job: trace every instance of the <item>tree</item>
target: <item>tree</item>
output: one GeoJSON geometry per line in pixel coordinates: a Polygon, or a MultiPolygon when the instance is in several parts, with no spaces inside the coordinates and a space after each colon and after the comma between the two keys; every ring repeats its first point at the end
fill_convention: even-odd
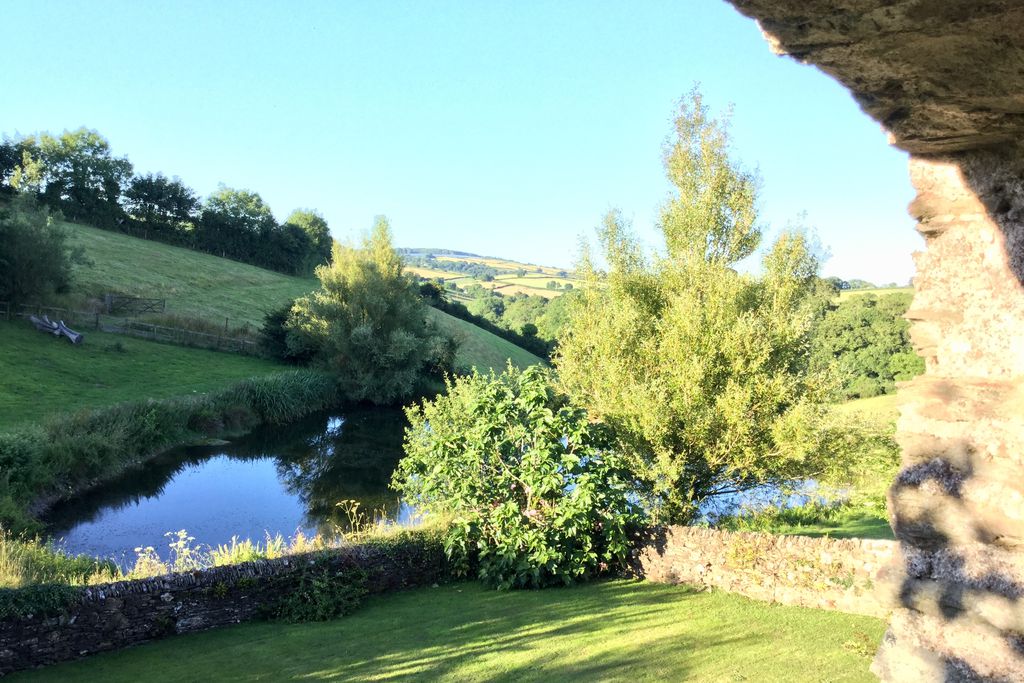
{"type": "Polygon", "coordinates": [[[185,230],[192,228],[200,206],[199,197],[177,177],[170,179],[160,173],[135,176],[124,193],[124,204],[127,211],[134,220],[141,223],[146,231],[146,238],[149,230],[169,236],[176,237],[175,241],[183,241],[185,230]]]}
{"type": "Polygon", "coordinates": [[[333,241],[327,222],[317,211],[305,209],[297,209],[285,220],[285,226],[295,226],[302,230],[309,239],[310,249],[302,268],[306,272],[313,272],[316,266],[330,263],[333,241]]]}
{"type": "Polygon", "coordinates": [[[196,246],[202,250],[243,261],[262,265],[266,258],[268,245],[260,245],[261,238],[278,227],[270,208],[257,193],[247,190],[238,190],[221,185],[217,191],[207,198],[196,232],[196,246]]]}
{"type": "Polygon", "coordinates": [[[630,552],[630,532],[644,520],[618,446],[610,432],[552,389],[549,372],[535,366],[521,372],[510,367],[502,376],[477,374],[448,381],[445,395],[406,410],[410,425],[405,437],[405,455],[394,475],[393,486],[425,512],[450,519],[445,532],[445,550],[464,570],[475,556],[479,579],[500,588],[568,584],[622,568],[630,552]]]}
{"type": "Polygon", "coordinates": [[[426,307],[410,278],[404,274],[401,259],[392,246],[391,230],[386,218],[378,217],[370,234],[359,248],[335,244],[331,265],[317,267],[316,274],[320,281],[320,290],[296,300],[288,321],[288,346],[293,356],[312,350],[316,362],[336,375],[345,396],[352,400],[388,404],[409,397],[426,374],[450,369],[454,356],[453,342],[436,331],[427,321],[426,307]]]}
{"type": "Polygon", "coordinates": [[[119,203],[122,191],[132,175],[132,167],[127,158],[112,157],[109,142],[97,132],[83,127],[73,131],[66,131],[58,137],[45,133],[23,139],[19,144],[22,154],[21,161],[13,171],[12,183],[17,189],[38,191],[43,202],[53,208],[62,210],[70,219],[86,221],[104,227],[116,227],[123,223],[124,215],[119,203]]]}
{"type": "Polygon", "coordinates": [[[842,382],[840,398],[866,398],[895,391],[895,382],[908,380],[924,371],[924,361],[914,352],[910,343],[908,322],[903,319],[911,300],[911,294],[896,293],[879,296],[863,294],[843,299],[832,305],[815,329],[812,351],[815,366],[821,368],[835,367],[842,382]]]}
{"type": "Polygon", "coordinates": [[[16,305],[57,292],[65,292],[70,285],[72,262],[78,256],[68,247],[65,233],[51,217],[45,207],[40,207],[31,195],[24,194],[13,197],[9,202],[0,202],[0,300],[16,305]]]}
{"type": "Polygon", "coordinates": [[[825,378],[808,370],[808,350],[812,325],[821,305],[817,298],[816,259],[805,235],[786,232],[763,257],[764,277],[756,278],[738,273],[734,264],[754,252],[761,236],[755,212],[756,178],[729,158],[727,121],[711,119],[697,92],[681,104],[675,127],[676,139],[665,148],[665,167],[677,193],[663,207],[659,228],[665,239],[665,255],[648,257],[617,211],[608,213],[598,234],[608,271],[598,271],[585,251],[581,266],[587,282],[584,292],[575,291],[568,329],[561,339],[556,361],[562,387],[595,417],[609,423],[630,446],[633,467],[661,520],[690,522],[706,499],[770,483],[781,484],[820,474],[839,465],[839,452],[830,446],[829,431],[822,428],[827,385],[825,378]]]}

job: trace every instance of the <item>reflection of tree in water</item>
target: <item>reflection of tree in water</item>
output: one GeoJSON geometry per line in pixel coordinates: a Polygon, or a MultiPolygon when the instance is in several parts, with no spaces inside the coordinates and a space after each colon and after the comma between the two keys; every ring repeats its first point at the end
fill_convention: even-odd
{"type": "Polygon", "coordinates": [[[405,419],[400,411],[380,409],[350,409],[342,416],[314,415],[291,424],[262,427],[229,444],[212,446],[191,446],[174,449],[107,483],[54,506],[45,517],[51,530],[63,531],[83,522],[93,521],[105,510],[122,508],[162,495],[167,484],[189,466],[201,465],[212,457],[220,455],[243,461],[272,458],[277,460],[277,474],[289,493],[296,496],[305,506],[307,526],[317,528],[326,533],[334,533],[338,525],[345,527],[348,520],[336,503],[343,500],[357,500],[365,513],[382,508],[390,519],[396,518],[399,511],[398,497],[387,489],[391,474],[402,455],[402,441],[405,419]]]}
{"type": "Polygon", "coordinates": [[[318,526],[325,534],[348,526],[347,516],[338,503],[345,500],[358,500],[362,512],[369,514],[380,510],[390,519],[398,518],[400,504],[397,495],[387,489],[392,473],[402,455],[402,441],[405,419],[398,410],[365,409],[347,411],[343,418],[323,418],[322,428],[306,441],[293,441],[289,448],[277,451],[278,475],[289,491],[303,502],[310,526],[318,526]]]}

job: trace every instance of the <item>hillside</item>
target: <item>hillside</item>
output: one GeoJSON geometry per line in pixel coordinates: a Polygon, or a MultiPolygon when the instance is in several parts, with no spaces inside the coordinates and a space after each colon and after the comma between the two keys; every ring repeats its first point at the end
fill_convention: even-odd
{"type": "Polygon", "coordinates": [[[437,249],[403,249],[402,254],[407,263],[407,269],[423,278],[442,281],[454,299],[467,298],[464,290],[475,285],[507,295],[517,294],[538,295],[548,298],[557,297],[569,289],[580,285],[581,281],[565,270],[554,267],[523,263],[511,260],[437,249]],[[558,287],[548,286],[554,282],[558,287]]]}
{"type": "MultiPolygon", "coordinates": [[[[316,288],[317,280],[285,275],[212,255],[77,224],[67,223],[71,245],[82,248],[90,264],[76,267],[74,273],[74,293],[79,297],[99,299],[108,291],[143,297],[167,298],[167,315],[197,317],[222,325],[226,318],[233,329],[248,323],[254,330],[261,325],[265,313],[316,288]]],[[[431,314],[441,327],[454,333],[462,342],[456,362],[462,367],[503,368],[508,359],[520,367],[543,362],[538,357],[472,324],[432,309],[431,314]]]]}

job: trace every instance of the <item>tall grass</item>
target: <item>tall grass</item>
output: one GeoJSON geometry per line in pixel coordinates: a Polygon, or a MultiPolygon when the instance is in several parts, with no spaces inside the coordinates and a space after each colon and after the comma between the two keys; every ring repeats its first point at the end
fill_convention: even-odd
{"type": "Polygon", "coordinates": [[[38,539],[16,539],[0,529],[0,589],[42,584],[90,585],[116,580],[121,574],[113,563],[99,560],[83,555],[71,556],[38,539]]]}
{"type": "Polygon", "coordinates": [[[80,411],[55,417],[42,425],[31,425],[0,434],[0,523],[17,531],[38,528],[26,510],[42,498],[61,496],[100,480],[107,479],[162,450],[204,436],[247,430],[261,423],[284,423],[336,404],[338,397],[335,380],[326,374],[308,370],[297,370],[246,380],[216,393],[176,399],[129,402],[106,408],[80,411]]]}

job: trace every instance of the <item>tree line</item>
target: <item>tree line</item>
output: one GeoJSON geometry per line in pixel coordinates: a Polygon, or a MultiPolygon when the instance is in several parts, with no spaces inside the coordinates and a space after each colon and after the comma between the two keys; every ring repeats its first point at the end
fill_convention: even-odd
{"type": "Polygon", "coordinates": [[[108,141],[96,131],[82,128],[57,135],[43,133],[0,140],[0,195],[28,194],[36,197],[41,204],[69,220],[202,251],[284,273],[309,276],[318,265],[330,262],[332,242],[327,221],[315,210],[297,209],[281,224],[257,192],[223,186],[204,200],[177,177],[169,178],[160,173],[136,174],[128,157],[114,157],[108,141]]]}

